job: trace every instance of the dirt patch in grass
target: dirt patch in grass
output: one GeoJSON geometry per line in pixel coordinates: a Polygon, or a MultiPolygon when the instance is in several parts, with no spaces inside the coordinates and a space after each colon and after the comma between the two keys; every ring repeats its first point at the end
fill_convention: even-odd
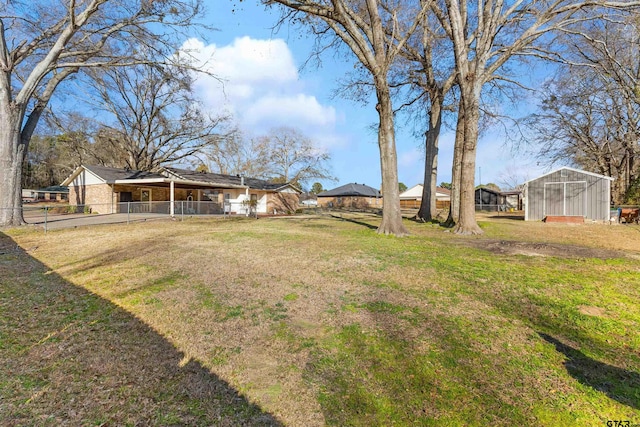
{"type": "Polygon", "coordinates": [[[604,249],[623,252],[635,256],[640,255],[640,226],[633,224],[588,223],[582,224],[550,224],[539,221],[521,221],[513,220],[503,217],[492,217],[482,213],[477,213],[477,219],[485,231],[486,237],[523,242],[537,242],[550,244],[569,245],[598,249],[604,249]]]}
{"type": "Polygon", "coordinates": [[[582,305],[577,307],[579,312],[586,315],[593,316],[597,316],[601,317],[606,315],[606,310],[602,308],[593,306],[582,305]]]}
{"type": "Polygon", "coordinates": [[[496,254],[505,255],[516,255],[565,258],[575,259],[586,258],[608,259],[625,258],[640,259],[640,254],[633,252],[628,252],[606,249],[602,249],[571,245],[566,245],[550,243],[496,240],[481,239],[475,239],[462,242],[458,240],[457,244],[463,245],[485,250],[496,254]]]}

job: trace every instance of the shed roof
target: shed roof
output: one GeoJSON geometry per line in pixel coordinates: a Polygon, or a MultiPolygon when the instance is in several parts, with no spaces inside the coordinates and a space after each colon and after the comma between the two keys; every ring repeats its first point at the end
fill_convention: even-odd
{"type": "Polygon", "coordinates": [[[376,189],[366,185],[365,184],[349,183],[331,190],[325,191],[318,194],[317,197],[381,197],[381,193],[376,189]]]}
{"type": "Polygon", "coordinates": [[[614,178],[583,170],[566,166],[564,166],[547,173],[539,176],[535,178],[529,180],[524,183],[525,185],[531,182],[545,177],[556,173],[562,170],[568,170],[596,177],[601,178],[607,179],[614,182],[614,178]]]}

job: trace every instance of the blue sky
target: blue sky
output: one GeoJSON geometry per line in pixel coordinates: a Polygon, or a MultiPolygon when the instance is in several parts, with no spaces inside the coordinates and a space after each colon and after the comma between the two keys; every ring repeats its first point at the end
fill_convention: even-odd
{"type": "MultiPolygon", "coordinates": [[[[352,101],[333,96],[338,86],[337,80],[353,65],[336,61],[334,57],[324,58],[321,68],[308,66],[300,69],[311,52],[312,40],[285,26],[276,34],[271,29],[277,19],[277,13],[265,11],[264,7],[244,2],[237,4],[224,1],[210,2],[207,22],[218,30],[206,35],[206,40],[194,38],[187,41],[184,46],[203,61],[208,61],[208,69],[224,79],[224,84],[209,77],[200,77],[195,89],[212,112],[224,110],[232,114],[241,128],[249,134],[261,135],[273,127],[284,126],[296,127],[315,141],[317,145],[331,154],[331,169],[338,182],[322,182],[326,189],[352,182],[362,183],[375,187],[381,186],[379,158],[375,128],[377,117],[373,104],[363,106],[352,101]]],[[[490,130],[479,141],[476,175],[476,184],[492,182],[499,184],[508,177],[516,176],[523,180],[534,178],[545,170],[523,155],[513,155],[498,132],[490,130]]],[[[423,181],[424,155],[420,140],[411,135],[411,130],[402,127],[404,121],[398,121],[396,132],[399,180],[410,187],[423,181]]],[[[446,131],[441,137],[438,182],[450,182],[454,133],[446,131]]],[[[526,108],[529,102],[522,100],[526,108]]]]}

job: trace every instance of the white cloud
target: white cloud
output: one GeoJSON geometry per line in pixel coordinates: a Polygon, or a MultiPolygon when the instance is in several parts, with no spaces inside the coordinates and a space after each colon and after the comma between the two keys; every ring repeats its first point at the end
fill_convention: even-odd
{"type": "Polygon", "coordinates": [[[244,115],[246,123],[253,125],[259,125],[270,124],[271,128],[274,125],[293,125],[299,123],[303,123],[315,126],[330,126],[336,122],[336,113],[334,107],[326,107],[321,105],[314,96],[305,95],[300,93],[293,96],[280,96],[268,95],[259,99],[249,107],[244,115]]]}
{"type": "Polygon", "coordinates": [[[320,135],[325,144],[342,139],[331,135],[340,116],[332,106],[323,105],[314,95],[305,92],[305,82],[301,80],[292,54],[286,43],[282,39],[259,40],[244,36],[235,40],[227,46],[207,45],[197,39],[189,39],[182,48],[194,57],[194,63],[219,78],[201,75],[197,79],[195,87],[206,106],[214,112],[225,110],[232,114],[243,130],[250,133],[263,133],[274,127],[283,126],[294,126],[309,136],[320,135]]]}
{"type": "Polygon", "coordinates": [[[245,36],[234,40],[230,45],[219,47],[214,44],[206,45],[198,39],[190,39],[184,43],[183,50],[189,51],[199,65],[204,69],[223,79],[234,82],[253,83],[263,83],[267,82],[288,83],[298,79],[298,72],[289,48],[282,39],[258,40],[245,36]]]}

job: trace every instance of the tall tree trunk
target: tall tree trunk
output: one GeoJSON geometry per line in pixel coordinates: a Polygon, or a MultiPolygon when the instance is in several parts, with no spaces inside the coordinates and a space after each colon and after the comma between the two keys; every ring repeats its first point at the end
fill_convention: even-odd
{"type": "Polygon", "coordinates": [[[437,216],[436,196],[437,188],[437,175],[438,141],[441,128],[442,108],[442,98],[432,97],[432,103],[429,115],[429,128],[425,134],[425,169],[422,198],[420,208],[417,215],[417,218],[426,222],[434,220],[437,216]]]}
{"type": "Polygon", "coordinates": [[[21,179],[23,163],[25,156],[25,147],[21,144],[20,135],[20,120],[18,120],[19,114],[16,114],[10,105],[0,111],[0,121],[3,125],[0,129],[0,226],[15,226],[24,224],[22,208],[21,179]]]}
{"type": "Polygon", "coordinates": [[[460,178],[461,172],[463,147],[465,134],[464,133],[465,126],[464,107],[461,101],[460,102],[456,127],[456,133],[454,147],[452,166],[452,170],[450,198],[450,207],[448,217],[444,225],[447,227],[453,227],[459,222],[460,202],[460,178]]]}
{"type": "Polygon", "coordinates": [[[478,136],[479,112],[479,88],[475,88],[473,84],[468,84],[469,87],[461,88],[461,96],[464,107],[464,141],[462,145],[462,157],[460,175],[460,204],[459,219],[454,230],[458,234],[482,234],[483,232],[477,224],[475,216],[475,175],[476,153],[478,136]]]}
{"type": "Polygon", "coordinates": [[[379,124],[378,141],[380,153],[382,181],[383,211],[383,218],[377,232],[383,234],[392,234],[398,236],[409,235],[402,222],[399,194],[397,163],[397,157],[395,141],[394,121],[390,93],[388,85],[385,81],[376,81],[376,88],[378,103],[376,107],[379,115],[379,124]]]}

